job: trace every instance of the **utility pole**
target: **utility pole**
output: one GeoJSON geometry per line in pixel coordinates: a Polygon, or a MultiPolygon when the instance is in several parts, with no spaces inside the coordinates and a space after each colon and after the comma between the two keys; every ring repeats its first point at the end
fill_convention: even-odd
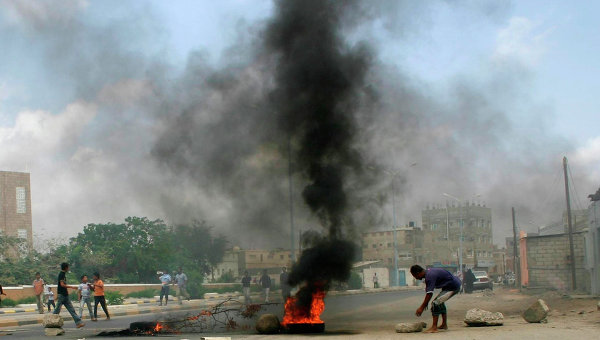
{"type": "MultiPolygon", "coordinates": [[[[396,174],[393,174],[391,179],[392,197],[393,219],[393,236],[394,258],[393,262],[394,268],[394,273],[393,278],[394,282],[393,286],[399,286],[398,259],[397,237],[396,216],[395,192],[394,182],[396,174]]],[[[414,239],[413,242],[414,244],[414,239]]]]}
{"type": "Polygon", "coordinates": [[[296,262],[295,242],[294,238],[295,234],[294,226],[293,207],[293,199],[292,176],[292,166],[291,143],[291,136],[288,136],[288,173],[289,195],[289,202],[290,220],[290,224],[291,232],[290,230],[291,240],[291,255],[292,263],[296,262]]]}
{"type": "Polygon", "coordinates": [[[512,207],[512,213],[513,235],[513,268],[515,272],[516,276],[516,281],[517,285],[519,288],[520,291],[521,289],[521,281],[520,264],[518,260],[517,251],[517,230],[515,213],[515,209],[516,208],[512,207]]]}
{"type": "Polygon", "coordinates": [[[568,234],[569,239],[570,255],[571,266],[572,286],[572,290],[576,290],[577,287],[576,282],[576,272],[574,251],[573,234],[573,228],[571,218],[571,214],[570,197],[568,179],[567,164],[567,160],[566,155],[563,159],[563,165],[565,185],[566,200],[567,212],[568,234]]]}

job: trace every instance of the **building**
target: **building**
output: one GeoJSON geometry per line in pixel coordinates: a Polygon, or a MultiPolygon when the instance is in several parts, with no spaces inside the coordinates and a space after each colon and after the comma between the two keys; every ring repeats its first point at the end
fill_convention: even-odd
{"type": "MultiPolygon", "coordinates": [[[[411,265],[422,262],[423,244],[423,234],[421,229],[417,228],[413,221],[407,226],[395,228],[398,253],[399,285],[404,285],[411,280],[409,269],[411,265]]],[[[379,261],[380,265],[386,267],[390,270],[393,270],[394,248],[394,229],[387,229],[389,230],[373,231],[362,233],[362,257],[363,261],[379,261]]]]}
{"type": "Polygon", "coordinates": [[[492,234],[492,210],[484,205],[467,202],[463,205],[448,204],[444,206],[428,207],[422,211],[422,224],[424,243],[423,263],[429,263],[436,265],[452,267],[456,268],[459,261],[460,227],[462,223],[462,241],[463,262],[465,266],[488,270],[500,267],[495,265],[494,254],[498,249],[493,245],[492,234]]]}
{"type": "Polygon", "coordinates": [[[588,221],[589,229],[586,234],[585,239],[586,262],[585,266],[589,273],[590,277],[590,294],[596,296],[600,295],[600,188],[596,193],[588,196],[591,200],[591,203],[588,209],[588,221]]]}
{"type": "Polygon", "coordinates": [[[32,222],[30,184],[30,173],[0,171],[0,233],[7,236],[17,237],[26,241],[30,247],[32,244],[32,222]]]}
{"type": "Polygon", "coordinates": [[[279,280],[279,276],[282,267],[291,267],[292,263],[290,250],[280,249],[269,250],[261,249],[241,249],[238,247],[234,247],[225,251],[223,261],[214,268],[214,278],[217,279],[226,274],[230,275],[236,280],[242,277],[245,271],[248,271],[251,276],[255,277],[260,275],[266,269],[274,284],[278,284],[279,280]]]}

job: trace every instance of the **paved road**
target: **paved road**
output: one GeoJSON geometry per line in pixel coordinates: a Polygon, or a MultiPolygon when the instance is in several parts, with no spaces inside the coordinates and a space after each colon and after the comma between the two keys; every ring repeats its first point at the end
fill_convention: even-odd
{"type": "MultiPolygon", "coordinates": [[[[414,296],[424,294],[420,291],[401,291],[351,295],[331,296],[326,299],[326,309],[321,318],[326,322],[327,330],[336,333],[361,329],[367,325],[378,328],[381,323],[389,326],[391,320],[398,320],[400,315],[408,316],[414,314],[415,305],[407,304],[405,300],[410,299],[414,300],[414,296]]],[[[71,339],[90,339],[102,331],[111,330],[121,330],[127,328],[131,322],[140,321],[146,321],[176,317],[186,312],[172,312],[167,315],[155,314],[116,317],[109,321],[87,322],[85,328],[75,330],[73,321],[66,322],[64,328],[67,334],[62,338],[71,339]]],[[[1,338],[48,339],[43,334],[43,328],[39,325],[30,325],[32,326],[9,327],[18,330],[12,334],[1,338]]],[[[203,334],[182,334],[153,338],[178,339],[200,339],[203,334]]],[[[235,333],[211,334],[215,336],[230,336],[234,338],[245,337],[254,330],[243,330],[235,333]]],[[[270,306],[267,312],[283,314],[283,306],[278,304],[270,306]]],[[[248,326],[245,328],[251,328],[251,321],[240,320],[242,324],[248,326]]],[[[8,328],[0,329],[0,335],[8,328]]],[[[138,336],[130,339],[139,339],[138,336]]]]}

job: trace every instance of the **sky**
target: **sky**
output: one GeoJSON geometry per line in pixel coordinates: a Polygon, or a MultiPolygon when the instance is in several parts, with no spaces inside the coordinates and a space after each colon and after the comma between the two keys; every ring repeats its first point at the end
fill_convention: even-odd
{"type": "MultiPolygon", "coordinates": [[[[75,235],[87,223],[118,221],[131,214],[172,220],[172,214],[188,216],[197,195],[215,204],[205,216],[215,226],[234,222],[227,217],[235,205],[229,197],[214,195],[199,187],[188,191],[190,178],[183,179],[136,156],[149,153],[155,140],[165,129],[161,119],[143,114],[161,104],[155,79],[161,78],[161,88],[178,83],[181,76],[201,63],[200,69],[217,69],[247,62],[248,54],[234,52],[252,45],[274,10],[272,1],[242,0],[204,1],[93,1],[89,0],[39,1],[0,0],[0,170],[31,172],[34,234],[41,238],[75,235]],[[125,145],[131,154],[122,153],[125,145]]],[[[585,197],[600,185],[600,106],[595,95],[600,92],[599,61],[600,40],[595,15],[600,9],[600,3],[584,1],[442,1],[420,2],[379,0],[381,11],[347,35],[349,44],[366,39],[375,51],[376,64],[395,70],[423,102],[434,98],[441,108],[454,105],[461,84],[469,84],[468,88],[486,88],[486,98],[502,110],[514,140],[502,140],[501,130],[495,132],[508,152],[521,152],[525,145],[536,145],[532,158],[547,145],[556,159],[549,176],[521,180],[546,186],[556,202],[561,202],[556,178],[562,155],[569,156],[581,207],[585,207],[585,197]],[[513,88],[503,83],[517,83],[513,88]]],[[[426,202],[442,203],[438,194],[428,194],[416,202],[401,201],[400,217],[405,220],[419,219],[420,210],[426,202]]],[[[454,195],[491,201],[497,187],[484,185],[485,178],[454,195]]],[[[400,162],[419,164],[407,170],[406,181],[427,181],[414,176],[425,173],[426,162],[395,155],[391,167],[401,167],[400,162]]],[[[539,204],[523,208],[529,228],[561,218],[533,212],[539,204]]],[[[452,115],[448,124],[470,128],[460,115],[452,115]]],[[[495,232],[495,243],[501,243],[504,231],[495,232]]],[[[477,167],[492,167],[473,160],[477,167]]],[[[462,188],[460,182],[446,189],[462,188]]],[[[497,221],[507,220],[504,211],[497,221]]],[[[472,128],[485,129],[485,123],[472,128]]],[[[253,241],[245,246],[261,245],[253,241]]]]}

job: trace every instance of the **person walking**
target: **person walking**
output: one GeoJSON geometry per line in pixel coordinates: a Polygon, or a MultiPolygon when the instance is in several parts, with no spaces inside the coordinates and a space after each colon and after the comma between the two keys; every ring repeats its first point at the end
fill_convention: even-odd
{"type": "Polygon", "coordinates": [[[280,283],[283,301],[285,303],[290,296],[291,294],[291,287],[288,281],[289,279],[289,274],[286,267],[282,267],[282,271],[280,275],[280,283]]]}
{"type": "Polygon", "coordinates": [[[375,271],[373,278],[374,289],[375,288],[379,288],[378,278],[376,273],[375,271]]]}
{"type": "MultiPolygon", "coordinates": [[[[0,286],[0,296],[4,296],[6,296],[6,295],[3,290],[1,283],[0,286]]],[[[0,308],[2,304],[2,300],[1,297],[0,298],[0,308]]]]}
{"type": "Polygon", "coordinates": [[[251,277],[248,275],[248,271],[245,271],[241,281],[242,283],[243,292],[245,300],[245,304],[248,305],[252,303],[251,299],[250,294],[251,277]]]}
{"type": "Polygon", "coordinates": [[[48,312],[52,311],[51,310],[51,305],[55,310],[56,306],[54,300],[54,293],[51,288],[51,287],[48,286],[46,291],[45,294],[47,300],[47,304],[48,312]]]}
{"type": "Polygon", "coordinates": [[[464,276],[464,283],[465,285],[464,289],[465,293],[470,294],[473,292],[473,285],[476,280],[476,278],[472,271],[472,269],[468,269],[464,276]]]}
{"type": "Polygon", "coordinates": [[[182,267],[178,267],[178,272],[175,276],[175,282],[177,286],[177,295],[180,306],[182,304],[182,300],[184,296],[186,297],[189,302],[190,298],[189,294],[186,289],[188,280],[187,275],[183,272],[182,267]]]}
{"type": "Polygon", "coordinates": [[[97,321],[97,316],[98,304],[100,304],[106,316],[106,321],[110,320],[110,316],[107,308],[105,296],[104,291],[104,282],[102,281],[98,272],[94,272],[93,277],[94,281],[90,288],[94,291],[94,316],[93,321],[97,321]]]}
{"type": "Polygon", "coordinates": [[[57,281],[57,291],[58,297],[56,305],[53,314],[60,314],[61,309],[63,304],[72,317],[75,323],[77,328],[81,328],[85,325],[76,313],[72,304],[69,297],[68,289],[78,289],[78,286],[71,286],[67,284],[66,278],[66,274],[69,270],[69,264],[64,261],[61,265],[61,270],[59,273],[57,281]]]}
{"type": "Polygon", "coordinates": [[[80,304],[79,313],[79,317],[82,318],[83,311],[84,305],[87,305],[88,310],[91,321],[97,321],[92,310],[91,301],[91,285],[88,281],[88,277],[84,274],[81,278],[81,282],[78,287],[78,296],[80,304]]]}
{"type": "Polygon", "coordinates": [[[35,276],[35,280],[33,281],[34,293],[36,297],[36,300],[39,314],[44,314],[43,298],[44,288],[45,283],[41,276],[39,272],[36,272],[35,276]]]}
{"type": "Polygon", "coordinates": [[[422,303],[415,313],[417,316],[421,316],[423,312],[427,307],[433,295],[434,289],[441,289],[441,291],[432,302],[431,306],[432,318],[432,326],[424,332],[431,333],[438,332],[438,328],[437,324],[441,314],[442,318],[442,323],[439,327],[439,329],[448,329],[447,322],[447,309],[444,303],[459,292],[461,283],[458,279],[445,269],[439,268],[430,268],[426,270],[418,265],[414,265],[409,269],[414,278],[418,280],[424,279],[426,286],[426,294],[422,303]]]}
{"type": "Polygon", "coordinates": [[[265,296],[265,303],[269,303],[269,294],[271,286],[271,280],[268,274],[267,273],[267,269],[263,270],[263,274],[260,279],[259,282],[263,288],[263,292],[265,296]]]}
{"type": "Polygon", "coordinates": [[[159,278],[162,284],[160,294],[160,299],[159,306],[162,306],[163,295],[165,298],[165,307],[168,303],[169,293],[169,286],[171,283],[172,279],[170,274],[165,269],[165,272],[160,272],[161,276],[159,278]]]}

